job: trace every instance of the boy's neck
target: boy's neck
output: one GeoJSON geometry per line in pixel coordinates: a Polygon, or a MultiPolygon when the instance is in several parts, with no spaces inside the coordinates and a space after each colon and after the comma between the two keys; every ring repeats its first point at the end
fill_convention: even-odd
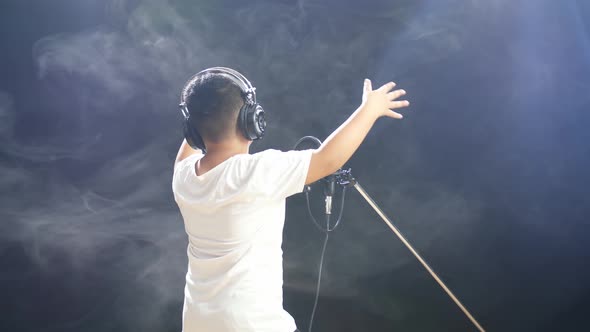
{"type": "Polygon", "coordinates": [[[229,158],[236,155],[241,154],[249,154],[249,144],[245,144],[241,142],[228,142],[226,143],[208,144],[207,153],[203,158],[214,164],[220,163],[229,158]]]}
{"type": "Polygon", "coordinates": [[[208,149],[206,154],[204,158],[208,156],[208,159],[226,159],[239,154],[248,154],[249,152],[248,146],[244,149],[220,150],[213,150],[213,151],[208,149]]]}
{"type": "Polygon", "coordinates": [[[202,175],[223,162],[228,159],[236,155],[241,154],[249,154],[249,144],[243,144],[227,145],[224,147],[218,144],[214,145],[209,144],[209,147],[204,157],[199,160],[195,166],[195,171],[197,175],[202,175]]]}

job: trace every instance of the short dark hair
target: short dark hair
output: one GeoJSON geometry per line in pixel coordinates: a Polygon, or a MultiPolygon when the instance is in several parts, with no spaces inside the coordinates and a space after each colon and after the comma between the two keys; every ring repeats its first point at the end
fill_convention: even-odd
{"type": "Polygon", "coordinates": [[[204,140],[217,143],[230,136],[230,134],[236,131],[237,125],[237,114],[244,103],[241,88],[225,74],[221,73],[209,73],[195,78],[189,82],[184,97],[191,121],[190,125],[196,126],[199,133],[204,140]]]}

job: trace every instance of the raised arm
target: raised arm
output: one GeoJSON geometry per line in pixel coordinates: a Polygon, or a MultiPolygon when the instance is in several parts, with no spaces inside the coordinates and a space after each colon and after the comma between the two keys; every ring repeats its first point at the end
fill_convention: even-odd
{"type": "Polygon", "coordinates": [[[199,149],[195,150],[187,143],[186,139],[184,139],[178,151],[175,161],[175,167],[178,162],[179,162],[193,154],[202,154],[203,152],[199,149]]]}
{"type": "Polygon", "coordinates": [[[405,94],[405,90],[400,90],[390,91],[395,87],[395,83],[390,82],[382,86],[378,89],[372,91],[372,86],[370,80],[366,79],[364,83],[362,102],[355,112],[330,135],[323,143],[320,147],[313,152],[306,181],[306,185],[312,183],[335,172],[344,165],[358,148],[378,118],[385,116],[397,119],[403,119],[402,115],[391,110],[399,108],[406,107],[410,104],[407,100],[397,101],[396,99],[405,94]]]}

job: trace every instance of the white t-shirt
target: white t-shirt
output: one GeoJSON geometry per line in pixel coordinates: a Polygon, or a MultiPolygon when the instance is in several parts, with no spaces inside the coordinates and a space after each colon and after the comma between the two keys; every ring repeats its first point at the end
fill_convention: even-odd
{"type": "Polygon", "coordinates": [[[248,332],[292,332],[296,330],[295,320],[283,308],[282,234],[285,216],[285,198],[303,190],[313,150],[283,152],[276,150],[267,150],[259,153],[235,155],[200,176],[196,175],[195,164],[203,155],[191,155],[177,164],[174,171],[172,186],[175,200],[182,215],[189,241],[187,252],[188,257],[183,314],[183,332],[248,332]]]}

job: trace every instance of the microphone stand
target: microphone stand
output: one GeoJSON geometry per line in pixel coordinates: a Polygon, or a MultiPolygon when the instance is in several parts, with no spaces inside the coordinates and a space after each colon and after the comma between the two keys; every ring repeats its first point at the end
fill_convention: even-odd
{"type": "Polygon", "coordinates": [[[481,332],[486,332],[483,328],[467,309],[444,283],[422,257],[418,253],[394,225],[386,215],[379,207],[377,204],[351,174],[351,169],[346,170],[340,170],[335,174],[337,183],[345,187],[354,187],[368,203],[377,213],[387,225],[410,251],[441,287],[454,302],[477,328],[481,332]]]}

